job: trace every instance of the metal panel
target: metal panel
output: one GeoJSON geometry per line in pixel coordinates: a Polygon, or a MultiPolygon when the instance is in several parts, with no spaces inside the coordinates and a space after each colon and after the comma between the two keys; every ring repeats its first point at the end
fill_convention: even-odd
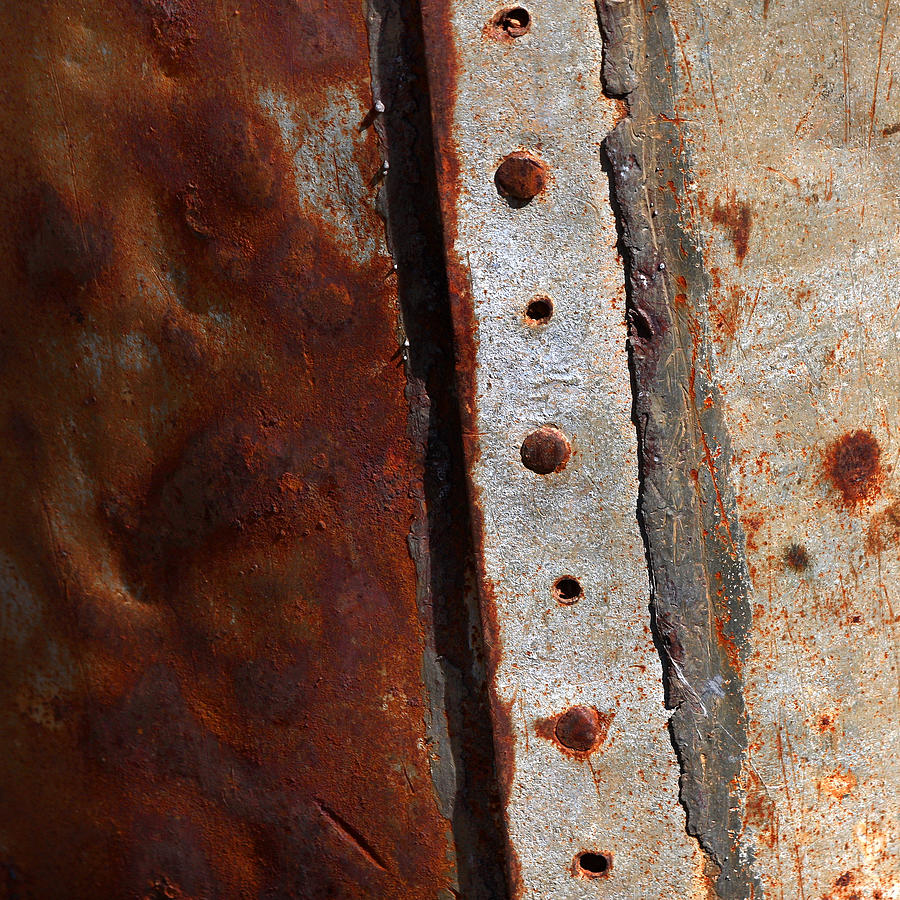
{"type": "Polygon", "coordinates": [[[599,1],[597,22],[587,4],[504,10],[477,3],[425,4],[446,239],[465,395],[471,488],[483,566],[483,616],[493,639],[494,714],[505,788],[509,848],[517,896],[882,898],[900,896],[896,617],[898,569],[894,445],[896,303],[890,297],[897,264],[897,101],[892,68],[898,38],[891,5],[671,4],[599,1]],[[649,649],[624,643],[651,620],[640,603],[642,550],[632,514],[637,495],[652,584],[652,621],[665,679],[660,687],[649,649]],[[680,770],[681,811],[675,810],[666,748],[650,739],[664,688],[680,770]],[[565,573],[582,579],[585,595],[570,606],[553,603],[552,580],[565,573]],[[556,303],[550,323],[530,329],[520,315],[531,298],[543,293],[556,303]],[[570,861],[580,848],[610,855],[590,884],[570,861]],[[626,304],[637,447],[630,436],[623,314],[626,304]],[[612,183],[625,272],[615,266],[615,230],[603,167],[612,183]],[[594,734],[585,709],[573,744],[571,705],[599,710],[594,734]],[[503,171],[507,154],[532,154],[539,178],[518,159],[503,171]],[[628,782],[650,770],[653,795],[628,782]]]}
{"type": "Polygon", "coordinates": [[[407,540],[414,527],[425,547],[423,433],[409,418],[394,270],[375,205],[383,171],[373,120],[367,24],[356,3],[89,2],[2,5],[3,138],[0,142],[3,299],[2,652],[3,713],[0,717],[0,892],[6,897],[451,897],[455,883],[450,799],[436,795],[430,771],[445,748],[432,739],[423,676],[428,587],[419,583],[407,540]]]}
{"type": "MultiPolygon", "coordinates": [[[[678,799],[678,765],[667,733],[658,661],[650,629],[646,564],[635,511],[638,471],[625,340],[625,291],[600,144],[621,110],[600,94],[601,37],[593,5],[549,1],[532,8],[528,32],[512,37],[491,3],[425,4],[425,18],[450,282],[456,319],[473,503],[483,565],[483,611],[491,647],[497,753],[503,781],[514,895],[520,897],[641,897],[687,896],[702,876],[702,856],[687,832],[678,799]],[[559,471],[539,474],[523,465],[523,441],[548,424],[559,429],[571,445],[571,455],[559,471]],[[559,717],[573,706],[596,710],[600,717],[584,746],[600,745],[590,753],[560,744],[559,717]],[[546,186],[528,203],[527,197],[543,180],[504,164],[509,154],[531,154],[546,171],[546,186]],[[584,594],[574,603],[559,602],[553,586],[564,575],[579,580],[584,594]],[[528,303],[545,295],[554,305],[549,322],[528,321],[528,303]],[[606,858],[596,879],[575,863],[583,850],[606,858]]],[[[552,437],[536,440],[552,456],[552,437]]]]}
{"type": "Polygon", "coordinates": [[[897,280],[900,263],[898,128],[900,101],[894,79],[900,40],[896,7],[888,3],[746,3],[741,10],[718,2],[699,5],[672,2],[678,119],[688,124],[695,177],[684,217],[702,238],[710,284],[709,327],[734,454],[732,469],[738,508],[744,528],[753,620],[743,672],[749,746],[742,773],[745,835],[766,897],[839,899],[900,897],[900,701],[897,638],[900,574],[896,521],[898,436],[897,280]]]}

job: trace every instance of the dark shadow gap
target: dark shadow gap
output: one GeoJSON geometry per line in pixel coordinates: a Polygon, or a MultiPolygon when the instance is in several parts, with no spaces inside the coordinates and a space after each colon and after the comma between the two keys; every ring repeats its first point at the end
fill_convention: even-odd
{"type": "Polygon", "coordinates": [[[493,738],[478,595],[477,569],[471,526],[458,399],[455,387],[455,354],[436,173],[423,32],[418,0],[372,0],[367,11],[381,22],[372,32],[377,101],[385,106],[374,121],[386,148],[388,168],[381,196],[397,278],[402,319],[407,339],[407,368],[414,440],[424,445],[424,496],[427,513],[428,597],[435,647],[446,690],[444,707],[455,774],[455,794],[452,800],[452,830],[456,848],[460,896],[468,900],[502,900],[510,895],[506,874],[505,832],[493,750],[493,738]]]}

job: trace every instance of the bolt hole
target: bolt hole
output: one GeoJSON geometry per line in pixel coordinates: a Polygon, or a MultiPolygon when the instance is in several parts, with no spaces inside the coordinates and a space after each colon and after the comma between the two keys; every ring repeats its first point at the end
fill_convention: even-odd
{"type": "Polygon", "coordinates": [[[569,576],[559,578],[555,583],[553,590],[554,595],[559,603],[566,605],[570,605],[575,603],[583,597],[583,589],[580,583],[576,578],[569,576]]]}
{"type": "Polygon", "coordinates": [[[586,852],[582,852],[576,858],[576,867],[579,873],[590,878],[595,878],[604,877],[608,875],[612,867],[612,860],[610,855],[604,853],[586,852]]]}
{"type": "Polygon", "coordinates": [[[549,297],[539,297],[532,300],[526,308],[525,314],[529,324],[536,325],[542,325],[547,323],[550,319],[553,313],[553,304],[549,297]]]}
{"type": "Polygon", "coordinates": [[[529,12],[520,6],[500,11],[494,18],[493,23],[495,28],[511,38],[518,38],[530,31],[531,19],[529,12]]]}

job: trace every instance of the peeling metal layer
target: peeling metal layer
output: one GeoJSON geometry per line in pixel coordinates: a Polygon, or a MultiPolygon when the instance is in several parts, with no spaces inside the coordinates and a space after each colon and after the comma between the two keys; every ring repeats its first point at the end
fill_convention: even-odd
{"type": "Polygon", "coordinates": [[[626,347],[625,292],[600,144],[621,111],[601,90],[601,36],[593,4],[550,1],[530,9],[528,30],[513,37],[497,33],[498,6],[475,2],[423,5],[446,252],[457,343],[457,367],[477,549],[480,553],[482,614],[489,643],[495,742],[504,806],[513,897],[537,898],[615,897],[654,900],[704,891],[703,854],[686,831],[678,796],[678,763],[667,734],[659,664],[650,629],[644,549],[635,512],[638,476],[626,347]],[[509,154],[524,155],[546,168],[546,178],[494,176],[509,154]],[[554,586],[563,575],[578,581],[584,592],[562,603],[554,586]],[[554,306],[549,320],[530,321],[526,308],[537,297],[554,306]],[[592,853],[593,874],[576,863],[582,851],[592,853]]]}
{"type": "Polygon", "coordinates": [[[443,752],[423,684],[424,631],[417,607],[417,575],[407,538],[426,529],[421,434],[410,437],[394,269],[375,204],[383,162],[369,116],[372,102],[366,23],[356,3],[211,3],[202,0],[3,4],[2,21],[1,268],[2,474],[0,642],[0,894],[23,898],[452,897],[455,889],[452,806],[431,781],[443,752]]]}
{"type": "MultiPolygon", "coordinates": [[[[690,164],[674,115],[674,96],[669,71],[675,44],[665,5],[657,4],[649,11],[637,5],[627,50],[618,50],[621,58],[635,58],[635,90],[627,95],[629,114],[604,141],[621,224],[628,283],[628,305],[635,416],[640,444],[641,482],[639,512],[647,545],[651,578],[654,631],[663,662],[667,706],[675,710],[669,725],[681,767],[680,796],[687,815],[687,828],[708,854],[719,898],[747,898],[759,893],[751,873],[752,851],[741,844],[743,813],[738,781],[747,744],[741,674],[750,622],[744,544],[730,480],[730,447],[712,366],[707,324],[707,294],[711,286],[694,236],[684,227],[682,212],[690,164]]],[[[624,2],[616,12],[617,29],[624,30],[624,2]]],[[[607,8],[600,7],[601,24],[611,18],[607,8]]]]}

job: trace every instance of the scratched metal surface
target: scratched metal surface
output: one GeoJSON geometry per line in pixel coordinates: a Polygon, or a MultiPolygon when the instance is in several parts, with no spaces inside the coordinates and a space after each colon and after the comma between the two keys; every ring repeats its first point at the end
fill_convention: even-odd
{"type": "Polygon", "coordinates": [[[437,796],[431,774],[444,748],[432,734],[423,677],[424,632],[416,603],[428,600],[407,543],[414,527],[423,547],[422,451],[407,401],[393,266],[375,204],[383,156],[367,115],[373,101],[366,18],[356,2],[58,2],[2,5],[0,192],[2,431],[0,550],[0,896],[11,898],[450,897],[456,881],[448,795],[437,796]]]}
{"type": "MultiPolygon", "coordinates": [[[[900,37],[891,4],[676,3],[608,5],[622,10],[639,80],[637,126],[658,142],[640,164],[649,165],[646,215],[659,204],[660,252],[702,251],[685,297],[704,369],[707,398],[727,427],[708,466],[715,490],[737,515],[731,543],[753,617],[734,644],[726,617],[701,638],[723,658],[723,673],[740,692],[739,736],[720,735],[718,754],[742,757],[740,776],[726,785],[702,785],[686,804],[697,829],[720,830],[747,869],[744,883],[718,884],[730,896],[878,900],[900,897],[897,605],[900,517],[894,471],[900,448],[894,425],[897,391],[898,154],[900,99],[893,72],[900,37]],[[705,795],[725,789],[734,804],[720,823],[702,822],[705,795]],[[662,173],[674,161],[682,169],[668,186],[662,173]]],[[[504,782],[510,861],[518,897],[713,897],[718,868],[687,840],[670,751],[662,734],[662,692],[653,647],[634,640],[646,622],[646,567],[633,513],[638,492],[624,341],[625,277],[614,256],[614,223],[597,145],[625,111],[602,99],[597,22],[588,4],[531,8],[531,31],[511,40],[486,27],[499,7],[467,2],[445,10],[427,3],[426,22],[449,273],[456,322],[473,507],[482,557],[484,623],[492,641],[496,742],[504,782]],[[615,713],[602,746],[588,758],[563,755],[545,724],[574,702],[615,713]],[[527,205],[509,206],[493,187],[494,170],[511,151],[530,151],[548,163],[550,186],[527,205]],[[564,470],[542,477],[522,468],[518,448],[527,434],[550,423],[569,434],[574,452],[564,470]],[[613,854],[610,873],[590,883],[572,877],[571,859],[580,848],[613,854]],[[573,606],[558,607],[548,591],[559,573],[581,577],[587,595],[573,606]],[[525,328],[520,311],[539,292],[557,302],[549,326],[525,328]]],[[[706,771],[707,759],[685,743],[693,768],[706,771]]],[[[634,88],[619,71],[618,94],[634,88]]]]}
{"type": "Polygon", "coordinates": [[[489,24],[499,8],[489,3],[424,4],[450,284],[456,319],[464,421],[469,453],[473,512],[482,555],[484,616],[492,651],[495,739],[504,795],[514,896],[532,898],[684,898],[703,886],[701,854],[686,832],[678,795],[678,766],[666,729],[659,661],[649,629],[647,568],[636,516],[637,459],[626,344],[624,281],[600,145],[621,111],[600,93],[601,39],[593,4],[550,1],[530,7],[531,29],[516,39],[498,37],[489,24]],[[493,183],[498,164],[510,152],[531,152],[549,167],[549,187],[527,205],[507,203],[493,183]],[[574,703],[598,709],[609,727],[599,748],[590,754],[566,752],[554,738],[553,720],[574,703]],[[564,470],[542,476],[523,467],[519,448],[528,433],[552,423],[571,439],[572,454],[564,470]],[[604,877],[586,878],[572,866],[580,850],[609,855],[612,865],[604,877]],[[547,325],[532,328],[522,315],[529,301],[540,294],[552,298],[555,312],[547,325]],[[571,606],[558,603],[550,591],[557,577],[578,577],[585,595],[571,606]]]}
{"type": "Polygon", "coordinates": [[[734,453],[732,471],[752,586],[753,623],[743,673],[749,752],[744,764],[745,822],[766,897],[839,900],[900,897],[900,670],[898,664],[900,549],[897,407],[900,390],[897,283],[900,265],[900,88],[895,71],[900,50],[900,9],[893,3],[691,3],[674,0],[671,14],[677,45],[671,61],[683,131],[688,137],[695,181],[683,209],[701,239],[712,282],[709,325],[734,453]]]}

